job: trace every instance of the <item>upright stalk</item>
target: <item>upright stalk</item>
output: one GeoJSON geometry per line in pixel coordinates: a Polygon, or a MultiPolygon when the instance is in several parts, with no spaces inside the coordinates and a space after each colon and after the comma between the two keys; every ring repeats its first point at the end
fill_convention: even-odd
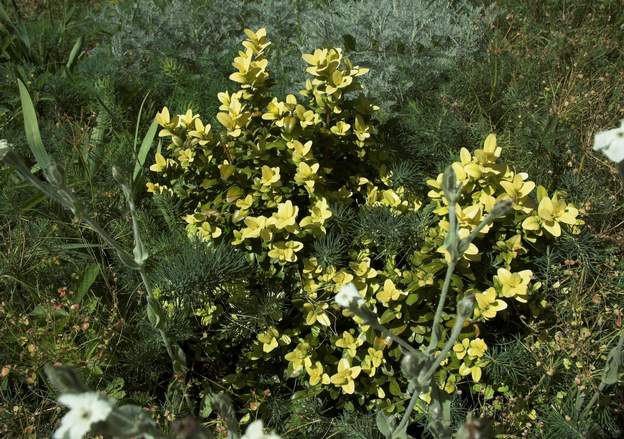
{"type": "Polygon", "coordinates": [[[436,407],[431,414],[442,418],[437,425],[435,435],[440,438],[452,435],[449,401],[439,396],[440,392],[434,390],[434,377],[437,372],[459,338],[465,322],[473,314],[474,302],[473,296],[464,297],[458,302],[455,322],[448,338],[438,355],[434,354],[440,342],[441,335],[442,317],[451,285],[452,278],[458,263],[472,242],[486,226],[492,223],[497,217],[504,216],[512,205],[510,200],[497,203],[492,210],[471,232],[465,239],[460,239],[456,213],[457,203],[461,193],[461,185],[457,184],[453,169],[449,167],[443,177],[443,190],[448,202],[449,228],[444,245],[446,252],[447,268],[441,292],[432,324],[430,343],[424,352],[416,349],[404,340],[393,334],[379,322],[377,315],[367,307],[359,296],[346,290],[339,302],[371,326],[396,341],[407,352],[402,363],[403,373],[409,381],[412,393],[407,407],[400,421],[395,427],[391,427],[394,422],[381,415],[384,433],[387,439],[407,439],[407,430],[412,414],[421,394],[430,391],[432,392],[432,402],[436,407]],[[446,410],[439,410],[443,405],[446,410]]]}
{"type": "Polygon", "coordinates": [[[595,405],[606,386],[614,384],[618,381],[618,375],[624,359],[624,328],[620,330],[620,333],[617,344],[609,353],[601,381],[597,389],[581,414],[580,419],[582,420],[587,418],[591,412],[592,407],[595,405]]]}
{"type": "MultiPolygon", "coordinates": [[[[157,331],[171,360],[176,381],[180,383],[184,391],[184,399],[189,411],[193,410],[192,402],[186,392],[186,360],[180,347],[168,337],[164,330],[164,313],[148,278],[145,268],[145,262],[149,256],[143,245],[137,220],[135,207],[130,190],[126,184],[120,182],[123,191],[130,211],[135,245],[133,254],[130,253],[103,228],[100,224],[87,214],[80,201],[74,194],[72,190],[65,186],[62,174],[54,162],[50,161],[48,168],[43,170],[49,182],[42,181],[34,176],[29,169],[11,149],[7,143],[3,142],[0,146],[0,161],[12,167],[20,176],[42,192],[48,197],[69,210],[80,220],[94,231],[113,249],[124,264],[129,268],[138,272],[147,294],[147,312],[149,321],[157,331]]],[[[119,179],[115,168],[113,172],[115,178],[119,179]]]]}

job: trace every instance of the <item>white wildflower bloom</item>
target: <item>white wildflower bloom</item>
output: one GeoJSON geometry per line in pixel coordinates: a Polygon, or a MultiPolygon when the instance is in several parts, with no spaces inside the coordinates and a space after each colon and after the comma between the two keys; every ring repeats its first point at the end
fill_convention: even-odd
{"type": "Polygon", "coordinates": [[[355,301],[356,306],[362,306],[364,303],[364,301],[355,285],[352,283],[348,283],[342,287],[338,293],[335,298],[336,303],[343,307],[348,308],[355,301]]]}
{"type": "Polygon", "coordinates": [[[263,423],[260,419],[250,424],[247,428],[244,434],[241,439],[281,439],[279,436],[273,433],[265,434],[263,428],[263,423]]]}
{"type": "Polygon", "coordinates": [[[4,157],[7,153],[8,152],[10,147],[6,139],[0,139],[0,160],[4,158],[4,157]]]}
{"type": "Polygon", "coordinates": [[[612,161],[616,163],[621,163],[624,159],[624,120],[623,120],[620,127],[613,129],[600,132],[595,136],[593,149],[602,152],[612,161]]]}
{"type": "Polygon", "coordinates": [[[107,400],[100,397],[98,393],[94,392],[86,392],[74,394],[63,394],[57,400],[71,410],[62,418],[60,427],[53,435],[53,439],[82,439],[86,433],[90,431],[92,424],[106,420],[113,408],[112,404],[107,400]]]}

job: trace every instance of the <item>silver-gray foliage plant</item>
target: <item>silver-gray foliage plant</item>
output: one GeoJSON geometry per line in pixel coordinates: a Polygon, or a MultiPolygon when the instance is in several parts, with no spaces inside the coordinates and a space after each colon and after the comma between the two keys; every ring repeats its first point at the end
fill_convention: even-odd
{"type": "Polygon", "coordinates": [[[126,64],[153,63],[156,57],[171,57],[180,61],[198,62],[207,81],[212,81],[210,68],[229,68],[229,56],[224,55],[224,48],[234,47],[243,29],[266,27],[273,42],[270,68],[277,83],[293,84],[293,88],[277,92],[296,92],[303,78],[301,54],[322,47],[342,47],[354,62],[371,68],[375,72],[365,82],[369,94],[379,100],[383,109],[402,102],[407,92],[416,87],[430,87],[444,75],[466,62],[481,49],[485,34],[496,14],[493,7],[486,8],[473,5],[466,1],[430,0],[335,0],[329,5],[328,0],[260,0],[256,1],[234,0],[223,2],[219,0],[140,0],[106,10],[116,24],[111,40],[113,56],[126,64]]]}
{"type": "Polygon", "coordinates": [[[375,72],[365,83],[371,95],[383,99],[382,103],[400,103],[406,91],[415,86],[429,86],[443,74],[469,60],[471,55],[480,49],[484,34],[495,16],[494,9],[474,6],[465,1],[453,2],[446,0],[356,0],[345,2],[336,2],[331,9],[321,9],[310,11],[303,23],[303,31],[310,47],[321,47],[325,45],[347,46],[355,63],[365,65],[375,72]]]}

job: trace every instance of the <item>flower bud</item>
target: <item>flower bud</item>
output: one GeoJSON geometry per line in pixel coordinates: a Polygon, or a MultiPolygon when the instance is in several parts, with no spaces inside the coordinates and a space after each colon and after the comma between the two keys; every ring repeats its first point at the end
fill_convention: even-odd
{"type": "Polygon", "coordinates": [[[446,168],[446,169],[443,175],[442,189],[446,197],[450,202],[454,202],[457,200],[459,193],[455,172],[451,166],[446,168]]]}
{"type": "Polygon", "coordinates": [[[469,318],[473,315],[474,305],[474,295],[470,295],[465,297],[460,300],[457,306],[457,315],[465,319],[469,318]]]}
{"type": "Polygon", "coordinates": [[[405,378],[410,379],[417,377],[419,371],[418,362],[413,354],[409,353],[402,358],[401,363],[401,369],[403,374],[405,378]]]}
{"type": "Polygon", "coordinates": [[[496,218],[502,217],[508,214],[512,207],[513,203],[514,202],[510,199],[506,199],[496,203],[491,212],[491,215],[496,218]]]}
{"type": "Polygon", "coordinates": [[[409,352],[402,357],[401,364],[401,370],[404,376],[409,380],[416,379],[423,370],[427,362],[427,357],[424,353],[418,352],[409,352]]]}

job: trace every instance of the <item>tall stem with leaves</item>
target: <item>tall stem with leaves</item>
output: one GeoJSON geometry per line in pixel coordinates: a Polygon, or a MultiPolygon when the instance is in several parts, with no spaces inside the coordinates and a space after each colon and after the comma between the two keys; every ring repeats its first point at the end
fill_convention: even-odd
{"type": "MultiPolygon", "coordinates": [[[[188,412],[193,410],[192,402],[186,392],[186,375],[187,369],[186,358],[183,351],[178,344],[167,335],[164,329],[165,321],[165,314],[146,273],[145,264],[149,256],[141,237],[135,206],[130,187],[122,182],[116,169],[113,169],[113,176],[121,186],[130,212],[134,241],[134,248],[131,254],[116,240],[90,215],[79,199],[65,183],[62,171],[48,153],[43,144],[33,103],[24,84],[18,80],[18,84],[21,98],[27,142],[47,182],[34,176],[5,140],[0,142],[0,161],[11,167],[23,178],[50,198],[69,210],[80,220],[99,235],[117,254],[124,265],[138,272],[146,291],[147,301],[147,316],[150,323],[159,334],[172,363],[175,378],[172,384],[180,387],[184,395],[184,401],[188,412]]],[[[151,127],[148,133],[149,138],[144,139],[143,145],[151,143],[155,130],[151,127]]]]}
{"type": "Polygon", "coordinates": [[[600,384],[580,414],[580,420],[588,419],[592,411],[593,407],[606,387],[617,383],[622,366],[624,362],[624,329],[620,329],[620,331],[617,344],[610,350],[602,375],[600,384]]]}
{"type": "Polygon", "coordinates": [[[381,324],[376,314],[366,306],[357,293],[346,294],[341,298],[337,298],[338,303],[347,307],[367,324],[396,341],[403,349],[405,354],[402,363],[402,371],[409,382],[408,390],[411,394],[408,405],[398,424],[396,418],[387,416],[380,411],[377,416],[377,425],[381,433],[388,439],[404,439],[408,437],[407,432],[413,412],[420,400],[420,395],[431,391],[431,402],[428,408],[430,419],[429,428],[436,438],[447,438],[452,436],[450,401],[449,395],[439,389],[434,382],[434,376],[458,339],[466,320],[473,314],[474,300],[472,296],[463,297],[458,303],[457,312],[451,333],[439,352],[435,353],[441,343],[442,331],[442,318],[455,268],[472,242],[482,230],[496,219],[505,215],[511,209],[511,200],[500,201],[493,209],[466,238],[460,239],[455,207],[461,194],[461,186],[457,182],[454,170],[450,166],[444,174],[443,185],[444,194],[448,202],[449,228],[444,244],[447,254],[447,270],[431,328],[431,340],[424,352],[411,346],[406,341],[395,335],[381,324]]]}

